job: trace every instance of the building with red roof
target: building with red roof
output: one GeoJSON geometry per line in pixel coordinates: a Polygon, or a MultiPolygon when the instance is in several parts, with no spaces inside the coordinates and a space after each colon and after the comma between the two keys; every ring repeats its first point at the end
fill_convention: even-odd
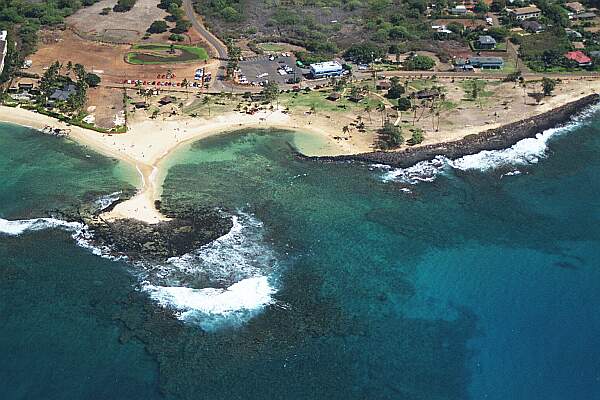
{"type": "Polygon", "coordinates": [[[573,61],[577,63],[579,67],[589,66],[593,63],[592,62],[591,58],[581,51],[570,51],[572,52],[567,52],[564,56],[568,59],[573,61]]]}

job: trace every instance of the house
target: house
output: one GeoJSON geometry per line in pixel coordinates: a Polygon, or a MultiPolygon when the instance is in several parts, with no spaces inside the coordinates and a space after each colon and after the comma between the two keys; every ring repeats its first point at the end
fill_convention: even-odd
{"type": "Polygon", "coordinates": [[[530,6],[526,7],[518,8],[509,10],[509,14],[516,20],[524,20],[528,19],[537,18],[541,16],[541,10],[535,6],[530,6]]]}
{"type": "Polygon", "coordinates": [[[165,96],[159,100],[159,103],[162,105],[167,105],[173,103],[176,99],[173,97],[169,96],[165,96]]]}
{"type": "Polygon", "coordinates": [[[450,14],[455,15],[466,15],[467,13],[467,8],[463,5],[457,5],[456,7],[449,9],[450,14]]]}
{"type": "Polygon", "coordinates": [[[0,33],[0,74],[3,72],[6,54],[7,54],[7,31],[3,29],[0,33]]]}
{"type": "Polygon", "coordinates": [[[521,27],[525,30],[532,33],[540,33],[544,31],[544,26],[540,23],[538,21],[530,20],[525,20],[521,22],[521,27]]]}
{"type": "Polygon", "coordinates": [[[55,89],[55,91],[51,94],[50,99],[50,100],[59,101],[65,101],[67,100],[78,91],[74,84],[67,84],[61,89],[55,89]]]}
{"type": "Polygon", "coordinates": [[[564,30],[571,39],[576,38],[574,39],[579,39],[583,38],[583,35],[579,32],[570,28],[565,28],[564,30]]]}
{"type": "Polygon", "coordinates": [[[359,93],[352,95],[349,98],[349,100],[354,102],[357,103],[361,101],[365,98],[365,96],[359,93]]]}
{"type": "Polygon", "coordinates": [[[589,66],[593,63],[592,62],[591,58],[586,55],[586,54],[579,50],[575,51],[573,51],[565,53],[564,57],[570,60],[575,62],[580,67],[584,67],[589,66]]]}
{"type": "Polygon", "coordinates": [[[497,43],[495,39],[492,37],[488,35],[483,35],[485,36],[479,36],[479,37],[476,43],[476,48],[481,49],[485,49],[490,50],[495,49],[497,43]]]}
{"type": "Polygon", "coordinates": [[[454,71],[457,72],[472,72],[475,70],[474,69],[473,65],[467,63],[462,60],[458,60],[454,65],[454,71]]]}
{"type": "Polygon", "coordinates": [[[600,51],[590,51],[589,54],[590,57],[595,58],[600,58],[600,51]]]}
{"type": "Polygon", "coordinates": [[[455,65],[455,66],[459,66],[470,65],[475,68],[490,69],[499,69],[503,68],[504,64],[504,60],[500,57],[472,57],[464,61],[459,59],[455,65]]]}
{"type": "Polygon", "coordinates": [[[331,92],[327,98],[327,99],[331,101],[338,101],[341,97],[340,93],[336,92],[331,92]]]}
{"type": "Polygon", "coordinates": [[[581,50],[585,49],[585,46],[583,42],[572,42],[572,44],[573,48],[577,50],[581,50]]]}
{"type": "Polygon", "coordinates": [[[596,18],[596,14],[591,12],[585,12],[583,13],[574,15],[573,18],[573,19],[584,20],[592,19],[596,18]]]}
{"type": "Polygon", "coordinates": [[[438,90],[430,89],[425,89],[419,91],[412,94],[411,97],[413,97],[420,100],[424,100],[432,99],[439,96],[440,94],[438,90]]]}
{"type": "Polygon", "coordinates": [[[313,78],[331,77],[336,76],[341,76],[343,73],[343,67],[339,62],[335,61],[329,61],[325,62],[310,64],[309,69],[310,67],[310,73],[313,78]]]}
{"type": "Polygon", "coordinates": [[[139,101],[134,103],[133,104],[136,109],[146,109],[148,106],[146,102],[142,101],[139,101]]]}
{"type": "Polygon", "coordinates": [[[564,7],[573,12],[577,14],[581,14],[581,13],[585,12],[586,9],[585,8],[580,2],[568,2],[564,4],[564,7]]]}
{"type": "Polygon", "coordinates": [[[377,90],[389,90],[391,87],[391,82],[387,81],[379,81],[376,86],[377,90]]]}

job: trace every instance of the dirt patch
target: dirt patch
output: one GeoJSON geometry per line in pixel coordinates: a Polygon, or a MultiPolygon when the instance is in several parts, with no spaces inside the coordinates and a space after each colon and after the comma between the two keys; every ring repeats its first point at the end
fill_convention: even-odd
{"type": "Polygon", "coordinates": [[[58,59],[65,65],[69,60],[73,63],[81,63],[89,71],[95,71],[102,79],[102,85],[112,84],[119,85],[125,80],[139,79],[143,80],[156,79],[157,75],[165,75],[169,70],[177,76],[177,80],[187,79],[193,81],[196,68],[205,67],[216,76],[217,62],[209,63],[202,61],[186,63],[163,65],[133,65],[125,62],[125,55],[132,50],[129,45],[118,45],[94,42],[82,39],[67,29],[66,31],[45,31],[39,32],[42,38],[41,42],[46,44],[42,45],[38,51],[30,57],[34,63],[29,72],[43,74],[45,68],[58,59]]]}
{"type": "Polygon", "coordinates": [[[94,116],[96,126],[103,128],[109,129],[115,126],[115,119],[123,110],[123,91],[116,89],[112,89],[101,87],[88,89],[88,99],[85,107],[88,113],[94,116]]]}
{"type": "Polygon", "coordinates": [[[91,6],[83,8],[78,11],[67,19],[67,24],[76,31],[83,37],[90,40],[95,40],[112,43],[134,43],[140,40],[150,25],[155,20],[160,20],[168,15],[164,10],[157,8],[159,0],[137,0],[136,4],[130,11],[122,13],[110,11],[108,15],[101,15],[102,9],[107,8],[112,9],[118,0],[103,0],[91,6]]]}

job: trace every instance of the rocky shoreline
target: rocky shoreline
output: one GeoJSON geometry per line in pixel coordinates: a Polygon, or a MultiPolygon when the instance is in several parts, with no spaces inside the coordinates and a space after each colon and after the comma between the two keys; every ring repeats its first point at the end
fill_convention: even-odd
{"type": "Polygon", "coordinates": [[[430,160],[438,156],[442,156],[453,159],[487,150],[499,150],[507,148],[526,138],[532,137],[545,130],[557,127],[568,121],[575,115],[590,106],[600,101],[600,95],[592,94],[539,115],[489,130],[477,135],[469,135],[462,139],[450,142],[408,148],[403,150],[386,152],[378,151],[353,155],[333,156],[306,156],[298,154],[299,158],[324,162],[355,161],[370,163],[384,164],[396,167],[406,168],[420,162],[430,160]]]}
{"type": "Polygon", "coordinates": [[[92,245],[102,249],[115,257],[125,256],[132,261],[149,261],[162,262],[171,257],[181,256],[215,240],[229,232],[233,225],[231,217],[224,211],[208,208],[202,208],[171,210],[163,206],[159,200],[155,203],[156,208],[171,219],[155,224],[151,224],[131,218],[112,220],[103,219],[103,214],[129,198],[134,192],[125,192],[110,204],[100,208],[95,202],[86,202],[68,209],[50,211],[49,216],[68,221],[75,221],[85,225],[92,245]]]}

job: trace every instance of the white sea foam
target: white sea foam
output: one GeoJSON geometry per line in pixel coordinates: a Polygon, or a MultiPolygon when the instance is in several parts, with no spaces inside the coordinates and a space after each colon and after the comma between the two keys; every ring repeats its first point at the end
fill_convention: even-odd
{"type": "Polygon", "coordinates": [[[94,205],[99,209],[97,210],[102,211],[108,207],[116,201],[119,200],[120,196],[122,193],[122,191],[118,191],[104,196],[102,196],[95,201],[94,200],[94,205]]]}
{"type": "Polygon", "coordinates": [[[13,220],[13,221],[0,218],[0,234],[4,234],[12,236],[20,235],[27,231],[36,231],[48,229],[58,228],[69,231],[77,231],[82,229],[84,225],[76,222],[68,222],[53,218],[41,218],[21,220],[13,220]]]}
{"type": "Polygon", "coordinates": [[[171,308],[176,310],[178,316],[181,320],[199,324],[201,328],[207,331],[213,331],[225,326],[238,326],[246,322],[274,301],[273,294],[277,291],[270,283],[268,278],[264,276],[257,276],[245,279],[235,283],[225,289],[215,288],[196,289],[184,287],[169,287],[149,285],[145,285],[144,289],[149,293],[151,298],[158,302],[162,306],[171,308]]]}
{"type": "Polygon", "coordinates": [[[385,182],[393,181],[413,185],[422,182],[432,182],[439,174],[443,172],[446,167],[448,161],[445,157],[437,156],[433,160],[423,161],[418,163],[413,166],[406,168],[398,168],[390,169],[382,175],[382,180],[385,182]]]}
{"type": "Polygon", "coordinates": [[[392,169],[384,173],[381,178],[384,182],[394,181],[413,185],[425,181],[433,181],[441,173],[447,170],[448,166],[455,169],[464,171],[475,170],[485,172],[504,167],[536,164],[541,159],[547,156],[548,145],[551,140],[578,127],[592,115],[600,110],[600,103],[588,108],[581,113],[571,119],[569,123],[563,126],[546,130],[531,138],[525,138],[508,148],[500,150],[484,151],[452,160],[438,155],[434,160],[421,162],[409,168],[400,168],[392,169]]]}
{"type": "Polygon", "coordinates": [[[212,242],[205,245],[197,250],[179,257],[173,257],[168,260],[168,265],[175,272],[182,274],[196,275],[201,274],[207,276],[210,280],[218,283],[239,281],[249,276],[268,274],[277,267],[278,260],[273,250],[264,243],[263,232],[263,224],[253,216],[241,212],[238,216],[231,217],[233,225],[228,233],[212,242]]]}
{"type": "Polygon", "coordinates": [[[224,326],[237,326],[248,321],[268,305],[274,303],[273,296],[276,292],[276,276],[279,269],[279,262],[274,250],[265,242],[263,224],[253,216],[244,212],[232,217],[233,227],[227,234],[196,250],[180,257],[173,257],[163,264],[150,267],[146,266],[147,271],[146,280],[141,286],[159,305],[175,310],[180,319],[200,326],[203,330],[212,331],[224,326]],[[203,288],[193,288],[189,282],[199,282],[203,288]]]}

